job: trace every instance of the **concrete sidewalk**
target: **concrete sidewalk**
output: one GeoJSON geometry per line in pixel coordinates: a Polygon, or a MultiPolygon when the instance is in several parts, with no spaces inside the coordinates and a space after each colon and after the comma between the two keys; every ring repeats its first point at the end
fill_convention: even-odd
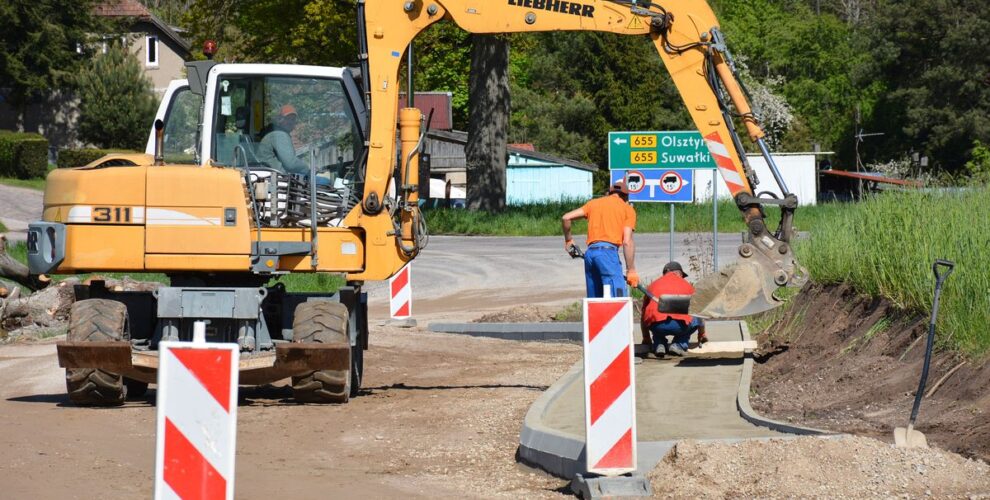
{"type": "MultiPolygon", "coordinates": [[[[730,440],[779,438],[797,434],[818,434],[822,432],[770,421],[755,414],[749,406],[748,398],[753,359],[746,353],[738,352],[715,358],[670,358],[658,360],[651,356],[635,366],[637,413],[637,438],[639,445],[639,473],[648,473],[679,439],[730,440]]],[[[585,471],[584,445],[585,439],[583,369],[580,361],[532,405],[526,417],[520,439],[520,458],[561,477],[570,478],[585,471]]],[[[745,324],[735,321],[711,322],[707,323],[708,336],[713,342],[750,340],[745,324]]]]}

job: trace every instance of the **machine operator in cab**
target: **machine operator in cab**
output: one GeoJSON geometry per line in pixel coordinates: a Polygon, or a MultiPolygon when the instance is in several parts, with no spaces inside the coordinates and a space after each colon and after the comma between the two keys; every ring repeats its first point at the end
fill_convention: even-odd
{"type": "Polygon", "coordinates": [[[635,268],[635,248],[633,238],[636,222],[636,214],[634,209],[628,202],[628,189],[623,181],[617,181],[610,188],[607,196],[591,200],[582,207],[564,214],[562,218],[562,224],[566,250],[570,252],[574,243],[571,232],[572,220],[583,218],[588,219],[587,250],[584,255],[587,293],[588,298],[600,298],[604,296],[604,288],[608,286],[611,297],[620,297],[629,295],[625,284],[636,287],[640,281],[635,268]],[[621,247],[628,272],[623,276],[619,253],[621,247]]]}
{"type": "Polygon", "coordinates": [[[298,115],[295,108],[292,104],[285,104],[279,110],[278,114],[260,142],[257,149],[257,159],[274,169],[288,173],[305,174],[309,172],[309,165],[296,156],[291,134],[298,122],[298,115]]]}

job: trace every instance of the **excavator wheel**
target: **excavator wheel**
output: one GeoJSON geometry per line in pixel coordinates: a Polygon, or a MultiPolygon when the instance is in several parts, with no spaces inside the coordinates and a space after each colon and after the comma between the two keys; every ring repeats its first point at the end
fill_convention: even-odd
{"type": "MultiPolygon", "coordinates": [[[[73,342],[112,341],[126,340],[129,336],[127,308],[122,303],[104,299],[89,299],[76,302],[70,308],[70,323],[67,340],[73,342]]],[[[123,404],[127,391],[123,376],[100,369],[66,369],[66,386],[71,402],[81,406],[113,406],[123,404]]]]}
{"type": "MultiPolygon", "coordinates": [[[[338,302],[322,301],[310,301],[299,304],[296,308],[293,324],[293,342],[310,343],[329,343],[350,345],[348,334],[348,323],[349,313],[346,306],[338,302]]],[[[300,403],[334,403],[339,404],[346,403],[351,395],[352,379],[352,370],[337,371],[333,370],[320,370],[301,376],[292,377],[292,385],[294,397],[300,403]]]]}

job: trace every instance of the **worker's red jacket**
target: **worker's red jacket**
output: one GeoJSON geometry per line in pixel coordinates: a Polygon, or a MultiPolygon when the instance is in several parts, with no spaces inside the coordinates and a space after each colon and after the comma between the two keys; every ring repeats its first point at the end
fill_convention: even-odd
{"type": "MultiPolygon", "coordinates": [[[[648,287],[649,292],[654,296],[658,298],[662,295],[668,294],[677,295],[693,295],[695,291],[694,287],[687,281],[674,272],[670,272],[653,281],[648,287]]],[[[660,312],[657,304],[648,298],[650,297],[644,297],[642,319],[643,324],[647,327],[670,318],[687,322],[691,322],[692,318],[689,314],[681,314],[660,312]]]]}

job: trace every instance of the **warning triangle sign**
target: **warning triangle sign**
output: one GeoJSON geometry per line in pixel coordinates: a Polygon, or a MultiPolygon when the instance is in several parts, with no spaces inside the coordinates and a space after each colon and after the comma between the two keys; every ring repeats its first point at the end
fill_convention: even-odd
{"type": "Polygon", "coordinates": [[[642,21],[640,20],[639,16],[633,15],[628,25],[627,24],[627,29],[642,29],[643,25],[642,21]]]}

